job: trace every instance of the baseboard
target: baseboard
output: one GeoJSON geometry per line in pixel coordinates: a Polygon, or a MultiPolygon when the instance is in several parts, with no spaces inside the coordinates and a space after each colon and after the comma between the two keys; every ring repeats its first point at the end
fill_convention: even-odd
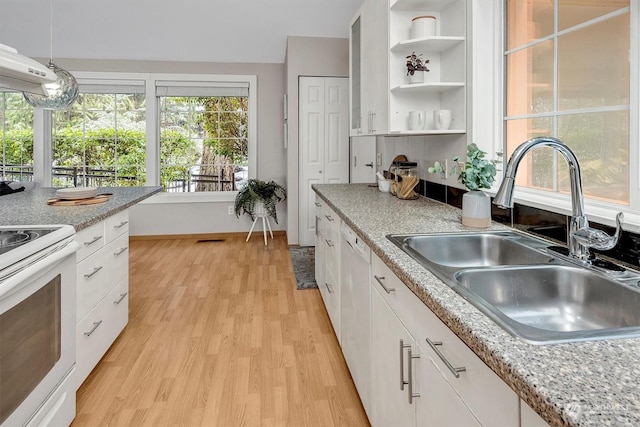
{"type": "MultiPolygon", "coordinates": [[[[154,235],[129,236],[129,240],[161,240],[184,239],[207,240],[239,237],[246,238],[248,231],[244,232],[213,233],[178,234],[154,235]]],[[[274,236],[282,235],[286,235],[286,230],[274,230],[273,233],[274,236]]],[[[253,234],[256,234],[255,229],[253,234]]]]}

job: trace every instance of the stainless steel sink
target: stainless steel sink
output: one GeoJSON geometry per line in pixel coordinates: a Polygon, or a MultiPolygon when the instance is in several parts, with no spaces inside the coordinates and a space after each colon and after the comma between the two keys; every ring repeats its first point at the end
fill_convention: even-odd
{"type": "Polygon", "coordinates": [[[544,241],[515,232],[505,231],[500,232],[416,235],[393,235],[388,237],[408,253],[421,261],[455,268],[544,263],[550,261],[552,257],[542,251],[548,246],[544,241]]]}
{"type": "Polygon", "coordinates": [[[540,342],[572,341],[620,336],[640,336],[640,292],[583,268],[560,265],[533,265],[529,266],[463,270],[455,274],[455,279],[467,296],[496,322],[514,334],[529,341],[540,342]]]}
{"type": "Polygon", "coordinates": [[[625,269],[610,271],[574,264],[550,250],[552,243],[514,230],[474,233],[448,233],[393,235],[386,236],[409,255],[419,262],[508,332],[530,343],[541,344],[640,336],[640,273],[625,269]]]}

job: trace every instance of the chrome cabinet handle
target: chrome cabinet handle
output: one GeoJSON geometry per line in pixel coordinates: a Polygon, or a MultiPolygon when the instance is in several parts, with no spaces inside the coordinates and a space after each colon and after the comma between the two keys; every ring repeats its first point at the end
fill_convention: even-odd
{"type": "Polygon", "coordinates": [[[92,277],[93,276],[103,268],[102,266],[97,266],[99,267],[94,267],[92,272],[87,274],[84,274],[84,277],[87,278],[87,279],[92,277]]]}
{"type": "Polygon", "coordinates": [[[371,162],[364,165],[364,166],[373,168],[373,162],[371,162]]]}
{"type": "Polygon", "coordinates": [[[124,226],[124,225],[128,224],[128,221],[123,221],[118,224],[119,225],[114,225],[114,227],[112,228],[118,229],[124,226]]]}
{"type": "Polygon", "coordinates": [[[319,204],[321,203],[315,202],[314,203],[316,207],[320,207],[323,205],[319,204]]]}
{"type": "Polygon", "coordinates": [[[425,339],[428,344],[443,362],[450,371],[456,378],[460,378],[460,372],[466,371],[466,367],[454,367],[446,358],[443,353],[436,347],[444,344],[440,341],[432,341],[428,338],[425,339]]]}
{"type": "Polygon", "coordinates": [[[120,294],[120,298],[116,301],[114,301],[114,304],[118,305],[125,299],[128,294],[128,292],[122,294],[120,294]]]}
{"type": "Polygon", "coordinates": [[[326,281],[325,284],[325,285],[327,289],[330,294],[333,293],[333,292],[330,286],[326,281]]]}
{"type": "Polygon", "coordinates": [[[404,349],[406,348],[410,348],[410,345],[404,344],[403,338],[402,340],[401,338],[399,342],[400,344],[399,348],[400,352],[400,355],[399,353],[400,359],[400,390],[404,390],[404,386],[409,384],[409,382],[404,380],[404,349]]]}
{"type": "Polygon", "coordinates": [[[124,248],[120,248],[120,250],[116,252],[114,252],[114,256],[118,256],[125,252],[128,248],[129,247],[122,247],[124,248]]]}
{"type": "Polygon", "coordinates": [[[102,239],[102,236],[94,236],[91,241],[82,243],[86,246],[89,246],[95,243],[101,239],[102,239]]]}
{"type": "Polygon", "coordinates": [[[318,236],[319,234],[319,230],[318,226],[319,222],[319,217],[317,216],[315,216],[315,235],[318,236]]]}
{"type": "Polygon", "coordinates": [[[89,332],[84,332],[84,335],[88,337],[92,335],[95,331],[103,322],[101,319],[100,321],[96,322],[93,323],[94,326],[93,327],[89,332]]]}
{"type": "Polygon", "coordinates": [[[383,276],[378,276],[374,275],[375,280],[380,284],[385,291],[386,293],[390,294],[390,293],[395,291],[395,288],[387,288],[382,281],[383,280],[386,278],[383,276]]]}
{"type": "Polygon", "coordinates": [[[413,390],[414,385],[413,384],[413,367],[412,369],[414,359],[419,359],[421,355],[413,355],[410,347],[408,350],[408,355],[407,359],[408,363],[408,401],[410,405],[413,404],[413,398],[420,397],[420,393],[414,393],[413,390]]]}
{"type": "Polygon", "coordinates": [[[335,246],[333,242],[330,240],[325,239],[326,243],[329,247],[333,247],[335,246]]]}
{"type": "Polygon", "coordinates": [[[325,217],[326,217],[328,221],[332,222],[335,220],[329,215],[325,215],[325,217]]]}

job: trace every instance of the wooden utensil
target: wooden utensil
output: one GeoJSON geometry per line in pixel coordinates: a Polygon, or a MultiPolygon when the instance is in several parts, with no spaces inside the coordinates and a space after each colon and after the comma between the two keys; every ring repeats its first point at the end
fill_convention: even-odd
{"type": "Polygon", "coordinates": [[[56,198],[48,199],[47,204],[51,206],[72,206],[85,205],[96,204],[106,202],[114,194],[110,193],[102,193],[94,197],[83,199],[65,200],[67,199],[56,198]]]}

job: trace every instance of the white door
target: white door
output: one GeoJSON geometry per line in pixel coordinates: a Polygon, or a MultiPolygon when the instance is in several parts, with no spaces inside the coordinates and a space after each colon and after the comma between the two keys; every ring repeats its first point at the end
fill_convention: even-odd
{"type": "Polygon", "coordinates": [[[314,198],[311,185],[326,183],[347,183],[349,178],[349,118],[348,79],[333,77],[301,77],[299,83],[299,199],[299,245],[304,246],[312,246],[315,242],[315,213],[314,198]]]}
{"type": "Polygon", "coordinates": [[[360,136],[351,138],[350,171],[350,183],[376,183],[375,168],[376,146],[376,136],[360,136]]]}

